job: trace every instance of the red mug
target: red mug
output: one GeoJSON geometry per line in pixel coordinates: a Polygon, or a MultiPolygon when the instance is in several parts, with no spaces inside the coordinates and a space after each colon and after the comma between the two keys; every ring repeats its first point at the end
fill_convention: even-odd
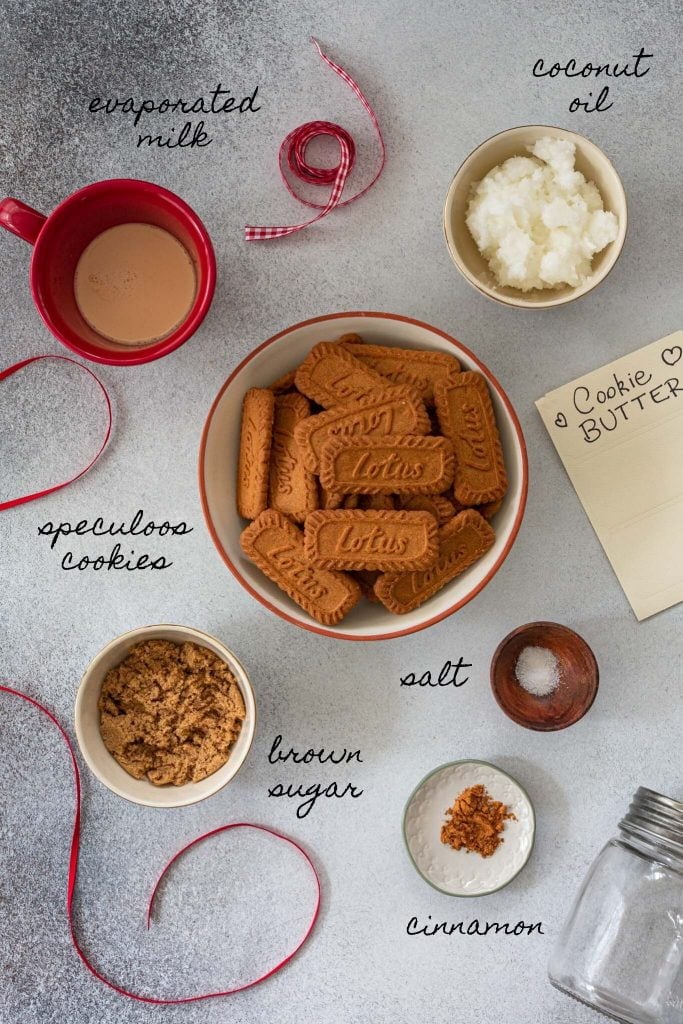
{"type": "Polygon", "coordinates": [[[0,201],[0,225],[33,245],[30,273],[30,285],[35,304],[48,329],[68,348],[87,359],[112,365],[137,365],[157,359],[180,347],[197,329],[208,311],[215,290],[216,264],[210,236],[197,214],[177,195],[153,183],[134,179],[113,179],[93,183],[68,196],[47,217],[16,199],[8,198],[0,201]],[[186,318],[166,337],[149,345],[133,348],[108,341],[95,332],[82,317],[75,300],[73,282],[76,266],[84,249],[100,233],[119,224],[132,222],[153,224],[173,234],[183,245],[193,260],[197,279],[196,295],[186,318]]]}

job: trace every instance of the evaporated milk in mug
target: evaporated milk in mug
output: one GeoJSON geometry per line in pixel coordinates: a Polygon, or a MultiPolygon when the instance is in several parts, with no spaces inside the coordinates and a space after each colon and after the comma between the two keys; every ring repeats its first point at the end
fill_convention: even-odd
{"type": "Polygon", "coordinates": [[[124,223],[108,229],[96,236],[83,251],[77,264],[74,277],[74,296],[80,313],[91,328],[104,338],[120,344],[135,346],[155,343],[168,336],[185,320],[193,305],[197,288],[196,272],[191,256],[181,242],[170,232],[149,223],[124,223]]]}

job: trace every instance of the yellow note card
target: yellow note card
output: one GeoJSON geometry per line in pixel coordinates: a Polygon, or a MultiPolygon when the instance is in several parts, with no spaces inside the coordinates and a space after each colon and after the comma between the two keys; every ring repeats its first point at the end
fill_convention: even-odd
{"type": "Polygon", "coordinates": [[[640,621],[683,600],[683,331],[678,331],[558,388],[535,403],[570,478],[637,617],[640,621]]]}

